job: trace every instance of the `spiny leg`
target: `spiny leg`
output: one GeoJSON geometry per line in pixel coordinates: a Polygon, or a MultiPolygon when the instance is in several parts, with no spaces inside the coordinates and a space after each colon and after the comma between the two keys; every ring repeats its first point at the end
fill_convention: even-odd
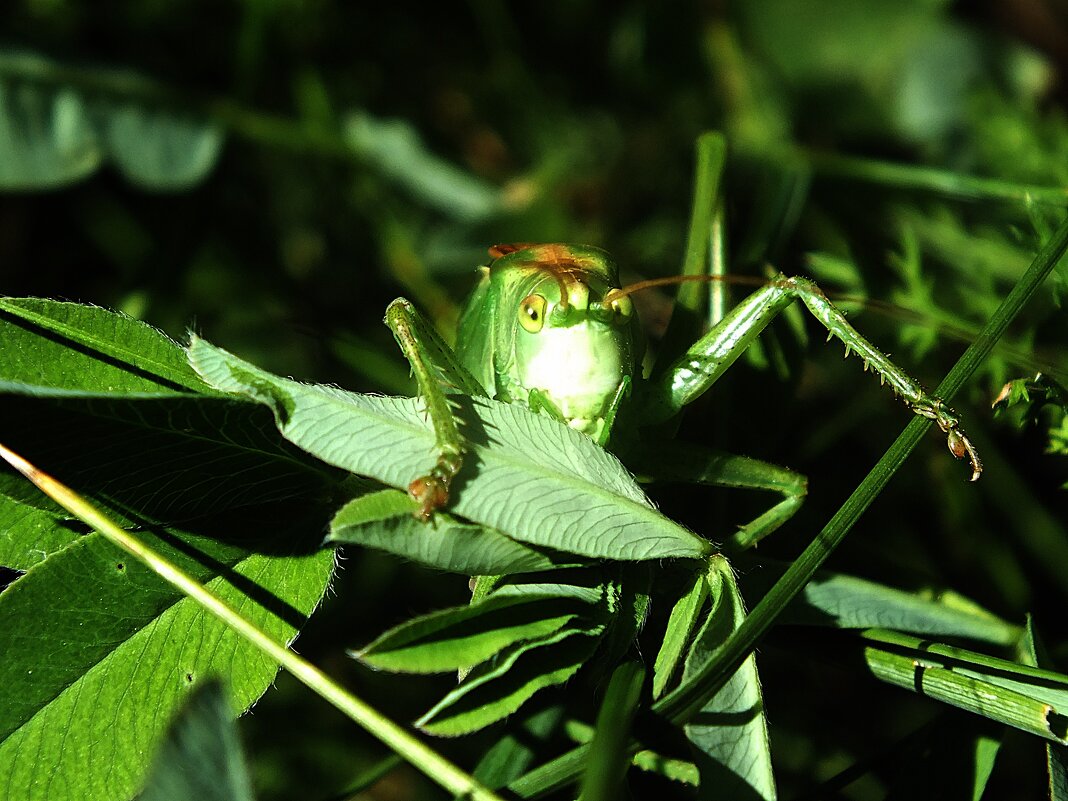
{"type": "Polygon", "coordinates": [[[647,475],[654,480],[769,491],[781,495],[782,499],[757,517],[741,526],[729,539],[729,546],[735,549],[744,549],[752,546],[784,524],[801,506],[807,493],[807,478],[803,475],[777,465],[748,457],[735,455],[680,441],[657,442],[656,449],[641,448],[637,460],[628,458],[628,466],[640,475],[647,475]]]}
{"type": "Polygon", "coordinates": [[[451,482],[462,466],[465,441],[459,429],[460,422],[453,411],[447,390],[458,391],[468,395],[483,396],[487,393],[456,357],[422,314],[407,300],[400,298],[393,301],[387,308],[385,319],[412,368],[434,430],[437,461],[429,473],[412,481],[408,488],[409,495],[420,504],[414,516],[426,522],[433,511],[444,506],[448,501],[451,482]]]}
{"type": "Polygon", "coordinates": [[[971,480],[977,480],[982,469],[978,454],[961,428],[958,415],[940,399],[931,395],[851,326],[842,312],[835,307],[815,284],[807,279],[781,276],[755,292],[738,305],[714,328],[671,365],[669,369],[652,381],[645,399],[644,413],[650,424],[667,420],[706,391],[731,365],[769,323],[795,300],[800,300],[828,331],[828,338],[837,337],[845,344],[847,354],[855,351],[862,359],[866,369],[870,368],[879,374],[881,382],[887,383],[915,414],[933,420],[946,435],[949,448],[956,458],[968,457],[972,468],[971,480]]]}

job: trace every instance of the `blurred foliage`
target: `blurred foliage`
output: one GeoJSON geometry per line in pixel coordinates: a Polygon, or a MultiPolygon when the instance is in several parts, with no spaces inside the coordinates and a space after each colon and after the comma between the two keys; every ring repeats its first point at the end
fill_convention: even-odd
{"type": "MultiPolygon", "coordinates": [[[[724,129],[733,148],[726,191],[732,271],[761,275],[765,261],[788,272],[810,272],[829,289],[891,305],[889,316],[858,310],[859,327],[933,386],[1019,276],[1062,213],[1068,193],[1068,125],[1058,89],[1068,58],[1068,17],[1060,5],[1040,0],[971,5],[935,0],[765,0],[667,4],[580,2],[425,4],[399,2],[375,7],[331,1],[85,3],[72,0],[14,0],[0,9],[5,48],[0,54],[0,292],[60,297],[121,309],[180,337],[189,326],[268,370],[361,390],[407,392],[406,368],[381,320],[389,299],[407,294],[449,332],[488,245],[509,241],[573,241],[613,251],[630,279],[678,271],[690,195],[693,141],[706,128],[724,129]],[[161,121],[180,120],[186,140],[158,139],[161,121]],[[203,148],[184,173],[174,165],[193,139],[203,148]]],[[[1068,265],[1061,264],[1045,295],[1032,303],[957,406],[987,460],[986,476],[974,487],[933,442],[903,470],[836,559],[835,568],[907,588],[950,586],[1015,622],[1030,612],[1061,670],[1068,655],[1068,574],[1063,411],[1024,428],[991,420],[989,406],[1005,382],[1042,372],[1054,387],[1068,385],[1068,265]]],[[[802,513],[762,550],[788,560],[805,544],[905,422],[901,410],[829,349],[808,349],[783,326],[764,342],[772,372],[735,369],[715,396],[689,413],[681,435],[788,465],[810,476],[812,493],[802,513]]],[[[760,654],[777,776],[783,797],[797,797],[855,762],[868,768],[847,797],[880,798],[924,785],[939,798],[938,766],[921,760],[912,734],[966,725],[936,706],[826,664],[783,659],[774,636],[760,654]]],[[[304,632],[299,648],[398,719],[411,720],[442,692],[441,680],[382,677],[349,664],[339,646],[361,644],[413,613],[466,602],[465,583],[353,548],[341,564],[333,597],[304,632]]],[[[378,747],[284,678],[243,723],[259,798],[334,797],[384,758],[378,747]]],[[[679,490],[657,496],[666,512],[721,541],[746,514],[747,496],[679,490]]],[[[1042,765],[1010,741],[994,767],[988,797],[1037,795],[1045,785],[1042,765]]],[[[424,780],[402,767],[374,786],[375,798],[429,797],[424,780]]],[[[666,297],[648,296],[642,308],[654,347],[669,310],[666,297]]],[[[494,739],[480,736],[444,747],[462,764],[472,764],[494,739]]],[[[636,794],[675,789],[652,778],[636,794]]]]}

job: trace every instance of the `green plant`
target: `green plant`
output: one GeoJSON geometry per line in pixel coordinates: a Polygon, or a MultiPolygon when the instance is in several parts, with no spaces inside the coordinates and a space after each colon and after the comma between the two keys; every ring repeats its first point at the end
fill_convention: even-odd
{"type": "MultiPolygon", "coordinates": [[[[593,109],[589,90],[559,102],[544,86],[584,86],[559,60],[525,71],[533,52],[504,44],[508,16],[477,3],[490,44],[471,47],[459,24],[448,28],[461,53],[491,58],[500,83],[470,97],[512,160],[491,164],[440,129],[418,95],[397,84],[388,103],[362,92],[360,79],[276,57],[255,67],[256,31],[297,36],[316,13],[261,7],[238,51],[246,79],[221,88],[171,72],[171,80],[200,90],[8,52],[0,63],[5,132],[0,178],[8,191],[79,185],[46,198],[5,197],[15,220],[38,220],[20,250],[16,224],[5,229],[9,292],[88,297],[178,333],[189,322],[249,362],[195,340],[191,351],[241,398],[206,384],[173,341],[133,319],[74,304],[7,298],[0,321],[0,440],[71,486],[132,536],[226,598],[280,646],[305,627],[300,649],[328,670],[311,681],[406,752],[414,742],[339,691],[343,684],[399,720],[413,720],[453,683],[381,676],[331,658],[412,614],[465,603],[465,580],[414,566],[421,559],[460,575],[555,565],[542,550],[441,513],[429,539],[401,493],[372,493],[347,468],[371,475],[391,461],[319,436],[293,444],[309,402],[349,404],[338,390],[288,382],[256,369],[414,395],[379,317],[399,284],[445,333],[486,242],[530,238],[603,244],[641,274],[670,275],[682,243],[686,151],[701,128],[722,127],[730,138],[725,221],[731,272],[808,271],[825,287],[910,310],[888,326],[867,311],[857,325],[916,373],[955,401],[988,465],[983,481],[968,486],[935,449],[896,470],[924,427],[914,423],[867,482],[856,480],[877,461],[901,410],[817,349],[803,359],[804,325],[773,326],[748,359],[759,371],[736,370],[682,425],[680,437],[791,465],[813,480],[809,498],[778,536],[731,561],[751,613],[740,625],[725,565],[695,581],[674,562],[554,572],[559,579],[598,575],[585,601],[546,607],[497,599],[499,619],[545,632],[562,618],[609,644],[606,610],[641,606],[625,592],[655,578],[651,617],[638,637],[648,667],[664,630],[677,645],[710,585],[724,628],[707,627],[682,686],[656,702],[635,661],[604,662],[606,683],[547,690],[491,732],[406,754],[456,792],[469,778],[439,761],[442,750],[485,782],[528,795],[584,778],[585,797],[609,796],[629,753],[634,786],[687,792],[657,776],[693,781],[708,770],[671,735],[758,644],[781,794],[837,792],[969,795],[1043,778],[1001,742],[1000,720],[1057,739],[1062,687],[1060,617],[1068,558],[1057,455],[1064,387],[1062,231],[1065,127],[1061,113],[1042,106],[1051,65],[1028,50],[968,29],[937,4],[824,4],[799,18],[783,4],[764,0],[678,28],[669,12],[632,9],[596,19],[612,43],[593,109]],[[334,562],[319,540],[336,511],[335,532],[402,554],[404,562],[350,547],[333,585],[348,601],[328,600],[309,624],[334,562]],[[1044,426],[1036,448],[986,419],[985,405],[1010,380],[1009,399],[1044,426]],[[969,717],[871,680],[869,674],[984,713],[969,717]],[[834,557],[835,573],[811,575],[859,518],[861,530],[834,557]],[[952,340],[977,341],[959,368],[949,370],[952,340]],[[293,85],[293,114],[277,98],[254,87],[293,85]],[[285,327],[310,323],[327,338],[315,344],[285,327]],[[668,30],[673,58],[655,49],[668,30]],[[110,267],[103,281],[82,264],[110,267]]],[[[0,560],[13,580],[0,597],[5,671],[0,786],[11,797],[122,797],[135,790],[172,709],[207,674],[226,674],[232,711],[245,708],[268,686],[284,653],[248,646],[11,473],[2,474],[0,560]]],[[[240,724],[253,743],[254,783],[260,796],[329,795],[394,769],[396,759],[350,735],[284,679],[240,724]],[[264,734],[274,713],[294,723],[264,734]]],[[[721,543],[766,509],[743,493],[687,495],[650,487],[665,516],[628,506],[664,547],[692,548],[688,528],[721,543]]],[[[361,399],[349,405],[396,414],[388,435],[432,460],[431,435],[416,435],[411,404],[361,399]]],[[[615,492],[635,493],[629,477],[587,444],[553,454],[597,469],[615,492]]],[[[460,397],[461,411],[496,427],[545,423],[460,397]]],[[[574,47],[575,13],[530,41],[574,47]]],[[[397,455],[387,482],[402,487],[426,468],[397,455]]],[[[132,49],[128,61],[164,76],[168,68],[132,49]]],[[[587,477],[568,486],[573,496],[607,491],[587,477]]],[[[1062,770],[1056,745],[1048,749],[1054,798],[1062,770]]],[[[229,35],[225,25],[205,37],[205,59],[229,35]]],[[[635,625],[616,627],[617,654],[632,642],[635,625]]],[[[439,637],[433,658],[468,647],[439,637]]],[[[145,10],[161,26],[181,11],[145,10]]],[[[416,58],[393,74],[419,77],[416,58]]]]}

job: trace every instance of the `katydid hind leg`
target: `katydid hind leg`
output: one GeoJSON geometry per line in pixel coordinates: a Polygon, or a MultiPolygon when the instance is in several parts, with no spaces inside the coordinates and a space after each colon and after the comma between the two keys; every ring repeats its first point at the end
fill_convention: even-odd
{"type": "Polygon", "coordinates": [[[408,300],[401,298],[392,302],[387,309],[385,321],[391,330],[412,368],[434,430],[437,461],[429,473],[412,481],[408,488],[409,495],[420,504],[414,515],[424,521],[448,502],[451,482],[462,466],[466,443],[460,431],[460,424],[448,396],[450,391],[479,396],[487,393],[463,366],[429,323],[408,300]]]}
{"type": "Polygon", "coordinates": [[[733,550],[751,547],[780,527],[796,513],[806,498],[808,481],[804,475],[780,466],[749,457],[736,455],[681,441],[670,441],[658,444],[656,448],[642,449],[642,455],[636,460],[628,460],[629,466],[641,475],[646,475],[657,481],[662,481],[765,491],[780,495],[780,500],[753,519],[740,525],[725,543],[733,550]]]}
{"type": "Polygon", "coordinates": [[[973,481],[981,475],[982,466],[977,452],[962,429],[958,415],[939,398],[929,393],[848,323],[843,313],[832,304],[815,284],[805,278],[780,276],[752,294],[732,309],[724,319],[671,365],[669,369],[651,381],[644,399],[643,415],[652,423],[667,420],[709,389],[777,315],[798,299],[828,331],[828,339],[835,337],[844,343],[847,355],[854,353],[862,359],[865,370],[870,369],[899,396],[913,413],[935,422],[946,436],[949,449],[956,458],[967,458],[971,464],[973,481]]]}

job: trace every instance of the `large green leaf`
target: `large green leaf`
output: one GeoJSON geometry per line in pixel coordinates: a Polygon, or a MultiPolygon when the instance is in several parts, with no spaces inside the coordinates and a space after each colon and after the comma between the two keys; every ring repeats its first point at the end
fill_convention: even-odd
{"type": "MultiPolygon", "coordinates": [[[[128,799],[138,787],[144,770],[144,755],[153,749],[169,718],[198,679],[212,675],[225,677],[237,709],[249,707],[272,682],[278,666],[227,626],[95,533],[85,536],[29,570],[0,595],[0,687],[0,795],[3,801],[128,799]]],[[[278,641],[289,642],[323,594],[332,566],[332,554],[300,552],[317,526],[315,514],[283,515],[273,506],[255,516],[246,512],[198,531],[171,529],[138,534],[150,547],[185,569],[278,641]],[[239,529],[249,539],[232,541],[239,529]]]]}
{"type": "MultiPolygon", "coordinates": [[[[109,505],[114,518],[129,522],[131,512],[158,520],[183,517],[317,492],[325,481],[321,466],[279,437],[268,410],[221,395],[204,383],[189,366],[183,350],[163,333],[136,319],[95,307],[40,299],[0,298],[0,334],[4,358],[0,360],[0,441],[22,453],[81,492],[109,505]]],[[[24,570],[78,537],[84,528],[29,485],[9,473],[0,475],[0,564],[24,570]]]]}
{"type": "MultiPolygon", "coordinates": [[[[150,396],[73,396],[62,391],[37,397],[5,394],[0,386],[0,441],[84,494],[111,507],[114,518],[128,522],[139,517],[160,521],[179,519],[277,500],[321,493],[329,480],[320,466],[279,438],[267,409],[232,399],[167,393],[150,396]]],[[[67,515],[7,477],[0,479],[0,520],[10,520],[16,526],[0,532],[0,564],[23,569],[77,536],[83,527],[69,524],[67,515]]]]}
{"type": "MultiPolygon", "coordinates": [[[[518,540],[588,557],[633,560],[701,556],[711,548],[707,542],[656,512],[629,474],[616,460],[584,435],[520,407],[477,398],[454,396],[470,446],[467,465],[454,483],[451,507],[457,514],[499,530],[518,540]]],[[[434,434],[418,400],[359,395],[323,385],[311,386],[274,376],[197,338],[189,346],[190,361],[207,383],[223,391],[237,393],[272,407],[284,437],[329,463],[404,489],[415,477],[426,474],[435,462],[434,434]]]]}
{"type": "Polygon", "coordinates": [[[180,190],[201,182],[216,164],[223,140],[222,129],[210,121],[162,104],[163,91],[128,73],[95,70],[96,84],[109,84],[117,92],[85,92],[81,87],[88,70],[75,70],[31,53],[0,51],[0,190],[53,189],[89,176],[109,161],[131,182],[150,190],[180,190]]]}

